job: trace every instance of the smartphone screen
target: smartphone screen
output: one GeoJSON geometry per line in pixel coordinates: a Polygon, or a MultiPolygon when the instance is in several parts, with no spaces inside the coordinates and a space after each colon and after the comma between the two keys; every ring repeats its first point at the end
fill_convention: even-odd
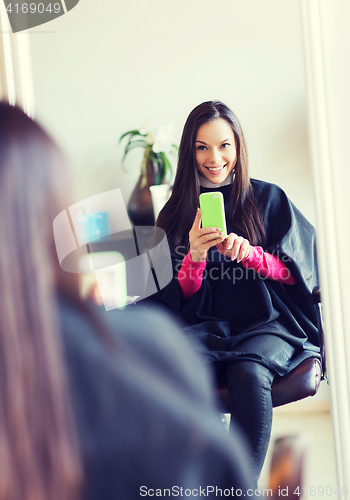
{"type": "Polygon", "coordinates": [[[202,193],[199,198],[202,220],[202,227],[218,227],[223,232],[225,237],[227,236],[226,222],[224,206],[224,201],[223,194],[218,191],[214,192],[202,193]]]}

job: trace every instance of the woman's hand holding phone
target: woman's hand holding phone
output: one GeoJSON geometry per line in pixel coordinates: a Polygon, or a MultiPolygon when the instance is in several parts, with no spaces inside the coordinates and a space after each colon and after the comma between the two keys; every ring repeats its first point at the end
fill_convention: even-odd
{"type": "Polygon", "coordinates": [[[248,256],[250,244],[249,241],[241,237],[234,233],[230,233],[227,238],[223,241],[216,245],[218,250],[225,256],[233,260],[237,259],[238,263],[248,256]]]}
{"type": "Polygon", "coordinates": [[[195,262],[202,262],[206,259],[208,250],[212,247],[216,245],[221,244],[225,239],[223,234],[219,228],[213,227],[201,228],[201,212],[198,208],[194,222],[191,229],[189,233],[189,238],[191,259],[195,262]]]}

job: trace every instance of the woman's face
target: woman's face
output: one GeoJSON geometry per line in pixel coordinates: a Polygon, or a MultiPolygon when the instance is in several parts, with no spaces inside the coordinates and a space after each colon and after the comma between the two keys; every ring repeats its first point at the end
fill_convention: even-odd
{"type": "Polygon", "coordinates": [[[219,184],[223,182],[234,168],[237,160],[236,147],[234,136],[232,129],[228,122],[221,118],[219,118],[204,124],[198,129],[195,143],[196,159],[198,171],[201,174],[214,184],[219,184]]]}

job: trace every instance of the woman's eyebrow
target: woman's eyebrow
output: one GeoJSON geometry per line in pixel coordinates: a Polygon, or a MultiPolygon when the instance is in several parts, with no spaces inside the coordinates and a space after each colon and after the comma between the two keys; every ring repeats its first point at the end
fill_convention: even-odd
{"type": "MultiPolygon", "coordinates": [[[[227,139],[220,141],[220,144],[226,142],[233,140],[231,139],[227,138],[229,139],[227,139]]],[[[195,143],[199,142],[200,143],[206,145],[206,143],[204,141],[196,140],[195,143]]]]}

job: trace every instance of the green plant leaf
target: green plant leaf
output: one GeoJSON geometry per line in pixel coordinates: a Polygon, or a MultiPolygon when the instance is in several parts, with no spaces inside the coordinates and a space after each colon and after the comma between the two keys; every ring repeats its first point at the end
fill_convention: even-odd
{"type": "Polygon", "coordinates": [[[125,147],[125,151],[131,145],[136,144],[140,147],[146,147],[147,145],[146,141],[142,139],[133,139],[131,137],[125,147]]]}
{"type": "MultiPolygon", "coordinates": [[[[158,166],[155,179],[155,184],[161,184],[169,171],[172,173],[172,168],[165,152],[155,153],[152,148],[153,144],[146,143],[146,138],[147,134],[141,134],[139,130],[135,129],[122,134],[119,140],[119,144],[124,138],[128,137],[124,152],[122,159],[122,166],[124,171],[128,171],[124,167],[124,162],[127,155],[130,151],[136,148],[141,147],[145,149],[142,171],[144,173],[145,166],[148,159],[158,166]]],[[[170,154],[174,154],[178,152],[178,147],[176,144],[172,144],[172,149],[170,150],[170,154]]]]}
{"type": "Polygon", "coordinates": [[[153,163],[157,164],[157,169],[155,179],[154,181],[156,185],[160,184],[163,178],[164,170],[164,165],[162,157],[160,153],[155,153],[151,148],[149,154],[149,158],[153,163]]]}
{"type": "Polygon", "coordinates": [[[133,149],[138,148],[140,147],[145,148],[147,147],[147,143],[143,140],[138,140],[132,141],[131,138],[125,148],[124,153],[122,160],[122,166],[123,164],[127,154],[133,149]]]}
{"type": "Polygon", "coordinates": [[[119,144],[122,140],[122,139],[129,135],[131,135],[131,137],[132,137],[136,135],[143,135],[141,134],[140,134],[138,130],[132,130],[130,131],[129,131],[123,134],[122,135],[119,140],[119,144]]]}

